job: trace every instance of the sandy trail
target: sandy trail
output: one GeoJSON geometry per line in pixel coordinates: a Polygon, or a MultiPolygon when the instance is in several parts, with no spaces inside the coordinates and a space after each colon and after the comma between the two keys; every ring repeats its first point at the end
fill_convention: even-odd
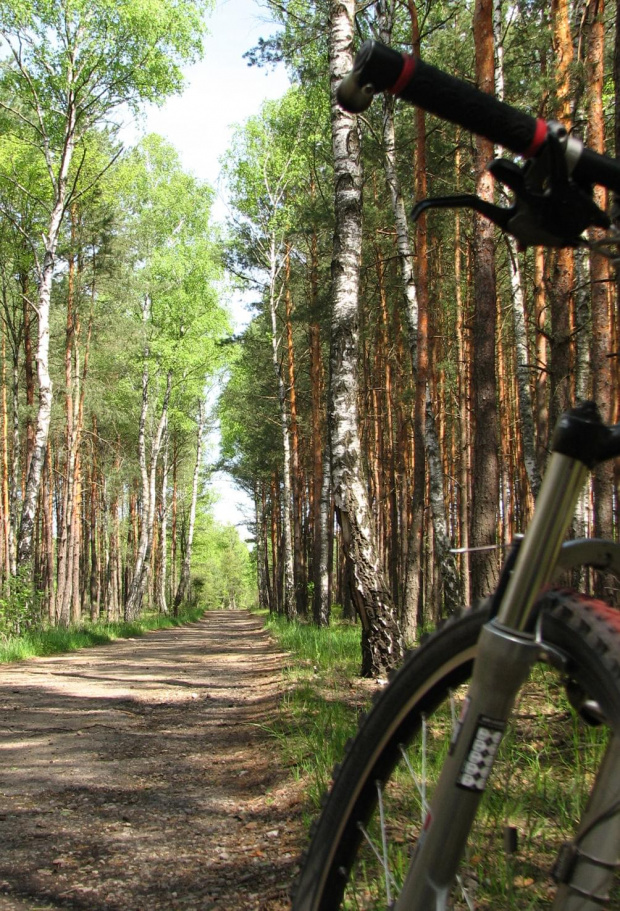
{"type": "Polygon", "coordinates": [[[299,788],[279,765],[271,731],[282,686],[280,672],[284,658],[257,620],[244,611],[216,611],[194,624],[68,655],[32,660],[0,669],[0,911],[53,908],[138,910],[186,908],[275,911],[289,908],[288,892],[303,839],[299,788]]]}

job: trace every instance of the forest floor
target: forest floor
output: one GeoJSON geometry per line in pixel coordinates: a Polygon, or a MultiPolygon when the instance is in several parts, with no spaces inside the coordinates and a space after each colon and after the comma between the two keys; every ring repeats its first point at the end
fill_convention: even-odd
{"type": "Polygon", "coordinates": [[[84,909],[90,911],[179,911],[199,908],[203,911],[282,911],[290,907],[288,894],[304,840],[301,786],[278,759],[278,751],[270,732],[282,690],[281,670],[286,658],[255,618],[243,611],[219,611],[207,613],[200,622],[70,654],[35,659],[0,668],[0,911],[36,911],[46,909],[84,909]]]}

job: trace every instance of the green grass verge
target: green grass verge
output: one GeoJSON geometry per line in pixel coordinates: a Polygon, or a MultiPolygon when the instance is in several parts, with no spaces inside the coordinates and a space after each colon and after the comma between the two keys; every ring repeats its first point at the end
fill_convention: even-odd
{"type": "Polygon", "coordinates": [[[359,625],[336,621],[328,628],[319,629],[312,625],[298,622],[290,623],[283,618],[266,615],[264,619],[266,627],[291,658],[285,670],[286,686],[277,723],[268,729],[277,742],[280,753],[296,778],[303,781],[310,818],[316,814],[323,794],[329,785],[334,764],[342,759],[346,743],[356,732],[359,718],[368,708],[372,685],[362,684],[358,677],[361,661],[359,625]]]}
{"type": "Polygon", "coordinates": [[[118,621],[114,622],[83,623],[65,628],[53,627],[27,631],[19,636],[10,636],[0,642],[0,664],[5,664],[39,656],[46,656],[66,652],[70,652],[111,642],[117,639],[137,637],[150,630],[176,627],[200,619],[205,611],[205,606],[185,609],[176,617],[159,614],[146,614],[138,620],[131,622],[118,621]]]}

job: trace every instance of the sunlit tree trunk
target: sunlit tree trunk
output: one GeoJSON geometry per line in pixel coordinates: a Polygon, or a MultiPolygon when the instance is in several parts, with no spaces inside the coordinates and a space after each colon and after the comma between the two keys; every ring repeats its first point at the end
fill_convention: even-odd
{"type": "MultiPolygon", "coordinates": [[[[474,406],[473,477],[471,520],[471,544],[475,549],[471,556],[473,599],[481,598],[494,588],[498,573],[497,552],[493,549],[496,544],[499,493],[498,426],[495,343],[497,329],[497,309],[495,275],[494,229],[490,220],[474,215],[473,269],[475,304],[473,323],[473,402],[474,406]]],[[[495,72],[492,0],[476,0],[474,14],[474,32],[477,84],[481,90],[494,94],[495,72]]],[[[493,202],[493,181],[485,166],[493,156],[493,145],[486,140],[476,138],[477,193],[482,198],[493,202]]]]}
{"type": "Polygon", "coordinates": [[[285,322],[288,390],[291,468],[291,510],[293,553],[293,572],[295,596],[295,613],[303,615],[307,614],[307,590],[304,551],[302,540],[302,513],[303,485],[301,477],[299,431],[294,347],[293,342],[292,309],[292,297],[290,287],[290,248],[287,244],[285,270],[285,322]]]}
{"type": "MultiPolygon", "coordinates": [[[[610,276],[607,258],[592,253],[590,267],[592,327],[591,356],[592,384],[592,397],[599,407],[606,422],[613,420],[614,399],[612,373],[612,356],[613,350],[611,313],[609,293],[610,276]]],[[[586,5],[586,73],[588,124],[587,140],[589,148],[600,153],[605,153],[605,129],[603,105],[604,70],[604,0],[590,0],[586,5]]],[[[596,468],[593,479],[594,507],[594,534],[601,537],[613,537],[613,502],[614,496],[613,467],[610,461],[596,468]]],[[[596,201],[600,208],[606,209],[606,192],[597,186],[594,192],[596,201]]]]}
{"type": "Polygon", "coordinates": [[[167,494],[169,470],[169,442],[166,422],[164,434],[160,502],[159,545],[158,559],[157,563],[158,567],[156,589],[156,605],[160,613],[167,614],[168,610],[166,594],[167,586],[167,533],[168,503],[167,494]]]}
{"type": "Polygon", "coordinates": [[[331,118],[334,165],[335,211],[334,253],[332,263],[332,319],[330,400],[332,477],[343,545],[349,561],[352,596],[362,620],[362,673],[367,676],[381,675],[401,661],[403,647],[394,607],[377,552],[371,522],[358,428],[358,368],[359,346],[358,300],[362,229],[360,140],[356,118],[340,109],[336,99],[336,88],[352,65],[354,6],[352,0],[331,3],[328,44],[331,96],[331,118]]]}
{"type": "MultiPolygon", "coordinates": [[[[512,310],[517,364],[516,370],[519,410],[519,429],[522,441],[525,470],[533,498],[537,497],[540,486],[541,478],[536,455],[536,435],[531,391],[530,358],[526,332],[525,299],[517,245],[515,240],[511,235],[506,235],[506,242],[508,246],[512,310]]],[[[494,27],[496,62],[495,84],[497,97],[504,101],[504,70],[503,23],[502,12],[503,0],[494,0],[494,27]]]]}
{"type": "Polygon", "coordinates": [[[179,583],[174,602],[174,611],[176,616],[182,603],[188,599],[190,590],[191,564],[197,505],[204,430],[206,421],[205,404],[201,402],[199,406],[199,412],[197,428],[196,457],[193,474],[192,491],[187,537],[184,558],[181,569],[179,583]]]}
{"type": "Polygon", "coordinates": [[[269,306],[271,326],[272,359],[278,387],[278,395],[283,451],[282,510],[283,534],[283,607],[285,615],[292,620],[296,615],[295,584],[294,572],[292,530],[291,450],[290,427],[290,419],[287,406],[287,399],[280,355],[280,341],[277,320],[277,311],[280,296],[277,287],[279,269],[275,233],[271,234],[269,250],[269,306]]]}
{"type": "MultiPolygon", "coordinates": [[[[61,141],[60,162],[57,172],[53,177],[54,200],[44,238],[45,251],[38,268],[39,285],[37,306],[38,326],[38,335],[36,356],[39,398],[34,437],[34,447],[28,470],[26,486],[21,515],[18,545],[18,561],[21,566],[28,563],[32,557],[34,525],[41,478],[51,418],[52,398],[52,382],[49,370],[50,314],[52,284],[56,259],[56,253],[66,201],[68,179],[75,142],[75,129],[76,113],[73,93],[69,93],[70,100],[66,114],[65,134],[61,141]]],[[[55,171],[52,165],[51,174],[55,171]]]]}
{"type": "Polygon", "coordinates": [[[318,288],[318,266],[317,233],[313,231],[311,241],[310,283],[311,295],[310,354],[311,404],[312,500],[313,514],[312,521],[313,535],[312,548],[313,584],[313,616],[315,624],[322,626],[329,622],[330,611],[326,553],[328,544],[328,509],[325,502],[329,500],[329,457],[326,458],[327,472],[323,470],[323,421],[322,417],[323,379],[320,324],[318,314],[319,301],[318,288]]]}
{"type": "MultiPolygon", "coordinates": [[[[548,254],[548,290],[551,330],[549,345],[549,428],[551,433],[559,417],[570,405],[573,398],[573,375],[574,369],[572,348],[574,300],[574,259],[572,249],[561,249],[548,254]]],[[[551,0],[552,36],[553,56],[556,86],[556,97],[553,114],[568,130],[572,125],[572,110],[571,73],[574,57],[570,23],[570,0],[551,0]]]]}
{"type": "Polygon", "coordinates": [[[149,578],[153,540],[153,528],[155,516],[156,483],[157,467],[168,410],[172,380],[172,372],[168,371],[165,391],[159,421],[152,442],[150,454],[150,465],[147,469],[145,434],[146,415],[148,408],[148,370],[146,357],[143,375],[143,404],[140,424],[139,445],[142,480],[142,518],[138,548],[132,576],[129,584],[125,606],[125,618],[132,621],[139,615],[149,578]]]}

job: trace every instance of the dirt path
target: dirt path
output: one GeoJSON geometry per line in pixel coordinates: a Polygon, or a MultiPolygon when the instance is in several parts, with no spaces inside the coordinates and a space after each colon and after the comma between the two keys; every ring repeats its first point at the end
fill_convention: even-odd
{"type": "Polygon", "coordinates": [[[275,716],[283,657],[258,622],[246,612],[211,612],[199,623],[69,655],[29,661],[0,669],[0,911],[32,911],[50,908],[132,911],[174,909],[282,911],[289,907],[287,895],[303,838],[299,790],[279,765],[269,727],[275,716]]]}

